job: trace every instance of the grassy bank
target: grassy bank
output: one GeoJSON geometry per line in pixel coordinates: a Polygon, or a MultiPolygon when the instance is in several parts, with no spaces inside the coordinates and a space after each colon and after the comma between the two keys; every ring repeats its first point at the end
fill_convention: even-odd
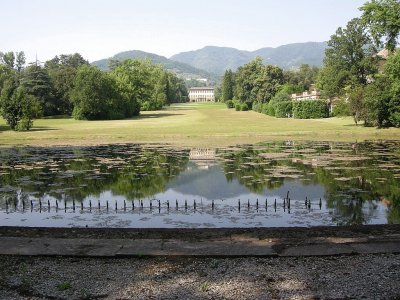
{"type": "Polygon", "coordinates": [[[132,119],[107,121],[79,121],[69,118],[36,120],[33,129],[28,132],[14,132],[9,129],[4,120],[0,119],[0,145],[80,145],[89,144],[138,142],[153,143],[169,143],[181,146],[191,146],[206,147],[259,142],[267,140],[328,140],[345,141],[387,139],[400,139],[400,129],[391,128],[387,129],[366,128],[362,126],[355,126],[351,118],[335,118],[312,120],[280,119],[271,117],[251,111],[245,112],[238,112],[226,109],[225,105],[216,103],[198,104],[176,104],[161,111],[142,112],[140,116],[132,119]]]}

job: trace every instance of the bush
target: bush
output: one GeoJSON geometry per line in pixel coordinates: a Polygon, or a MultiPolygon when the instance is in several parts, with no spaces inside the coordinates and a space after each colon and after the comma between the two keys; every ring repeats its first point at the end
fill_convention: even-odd
{"type": "Polygon", "coordinates": [[[264,103],[262,104],[261,113],[266,114],[267,114],[269,104],[268,103],[264,103]]]}
{"type": "Polygon", "coordinates": [[[332,116],[338,117],[347,116],[351,116],[350,106],[348,102],[345,101],[345,99],[341,99],[337,101],[333,107],[332,116]]]}
{"type": "Polygon", "coordinates": [[[240,110],[243,111],[248,111],[249,109],[247,104],[246,103],[242,103],[240,107],[240,110]]]}
{"type": "Polygon", "coordinates": [[[262,111],[263,104],[260,102],[254,102],[252,108],[252,110],[257,112],[261,113],[262,111]]]}
{"type": "Polygon", "coordinates": [[[235,103],[235,109],[236,111],[240,111],[241,109],[241,104],[237,103],[236,105],[235,103]]]}
{"type": "Polygon", "coordinates": [[[266,105],[265,110],[265,114],[269,115],[270,116],[275,116],[275,107],[273,103],[270,102],[266,105]]]}
{"type": "Polygon", "coordinates": [[[399,128],[400,126],[400,112],[395,112],[390,115],[390,120],[393,126],[399,128]]]}
{"type": "Polygon", "coordinates": [[[230,109],[234,107],[234,104],[232,100],[227,100],[229,101],[226,101],[227,108],[230,109]]]}
{"type": "Polygon", "coordinates": [[[275,103],[274,107],[275,109],[275,117],[280,118],[286,118],[292,115],[292,101],[283,101],[275,103]]]}
{"type": "Polygon", "coordinates": [[[293,107],[293,117],[299,119],[306,119],[325,118],[329,116],[329,112],[327,104],[324,100],[306,100],[302,101],[293,101],[292,105],[293,107]]]}

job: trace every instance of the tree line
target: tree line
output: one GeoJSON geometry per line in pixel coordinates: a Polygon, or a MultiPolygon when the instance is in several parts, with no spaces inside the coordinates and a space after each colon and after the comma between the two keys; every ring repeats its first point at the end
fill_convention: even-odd
{"type": "Polygon", "coordinates": [[[400,31],[400,3],[396,0],[373,0],[360,7],[362,13],[361,17],[352,19],[344,28],[339,27],[334,35],[330,38],[325,55],[324,64],[318,78],[318,84],[326,97],[334,101],[334,115],[352,115],[356,124],[363,120],[365,126],[387,127],[392,126],[400,127],[400,51],[396,51],[397,42],[400,31]]]}
{"type": "Polygon", "coordinates": [[[227,70],[224,75],[221,84],[217,89],[217,96],[219,101],[226,102],[228,107],[233,107],[237,110],[246,110],[250,109],[276,117],[317,118],[329,116],[327,103],[332,104],[333,109],[332,116],[352,116],[356,124],[362,120],[365,126],[387,127],[392,126],[400,127],[400,51],[396,51],[400,29],[400,2],[396,0],[371,0],[359,8],[362,12],[361,17],[352,19],[345,28],[339,27],[329,40],[322,68],[320,69],[303,64],[298,70],[284,71],[277,66],[263,65],[261,58],[257,58],[234,72],[227,70]],[[308,90],[313,84],[322,91],[321,100],[317,101],[292,101],[290,95],[308,90]],[[378,55],[382,49],[385,56],[378,55]]]}
{"type": "MultiPolygon", "coordinates": [[[[234,108],[237,110],[247,110],[251,109],[255,111],[264,113],[271,116],[280,117],[287,117],[293,115],[293,106],[291,94],[296,93],[300,93],[311,88],[316,81],[319,70],[317,67],[306,64],[301,65],[298,70],[283,70],[277,66],[269,65],[264,65],[261,58],[257,58],[241,67],[235,72],[228,70],[224,73],[218,95],[218,100],[226,103],[229,108],[234,108]]],[[[324,115],[306,114],[295,114],[296,117],[303,118],[321,117],[325,116],[328,108],[324,102],[324,115]]],[[[310,103],[312,107],[316,103],[310,103]]],[[[302,106],[302,103],[297,104],[302,106]]]]}
{"type": "Polygon", "coordinates": [[[104,72],[91,65],[78,53],[70,55],[60,55],[42,64],[37,62],[26,65],[25,52],[0,52],[0,113],[12,130],[28,130],[32,127],[34,118],[62,115],[72,116],[76,119],[93,120],[119,119],[137,116],[142,110],[157,110],[170,103],[186,101],[188,92],[184,81],[162,67],[147,60],[110,61],[110,72],[104,72]]]}

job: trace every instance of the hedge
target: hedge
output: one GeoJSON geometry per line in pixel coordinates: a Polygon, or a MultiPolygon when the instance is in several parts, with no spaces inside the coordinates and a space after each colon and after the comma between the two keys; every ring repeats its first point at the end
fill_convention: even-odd
{"type": "Polygon", "coordinates": [[[329,110],[327,104],[325,100],[306,100],[302,101],[293,101],[292,106],[293,104],[293,117],[299,119],[306,119],[325,118],[329,116],[329,110]]]}
{"type": "Polygon", "coordinates": [[[292,115],[292,101],[283,101],[275,103],[275,117],[280,118],[287,118],[287,117],[292,115]]]}

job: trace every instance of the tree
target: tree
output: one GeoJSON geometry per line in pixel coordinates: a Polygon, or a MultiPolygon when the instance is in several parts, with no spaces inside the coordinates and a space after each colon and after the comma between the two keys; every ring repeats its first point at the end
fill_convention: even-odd
{"type": "Polygon", "coordinates": [[[132,116],[134,115],[138,115],[141,109],[141,105],[147,100],[151,98],[151,90],[150,79],[151,73],[148,67],[143,62],[136,60],[132,60],[128,59],[128,60],[123,61],[120,65],[115,68],[111,74],[115,78],[119,92],[122,96],[128,108],[128,115],[132,116]]]}
{"type": "Polygon", "coordinates": [[[332,85],[339,85],[328,89],[338,91],[349,85],[350,86],[366,85],[369,79],[373,75],[377,72],[376,58],[372,55],[376,53],[376,49],[371,46],[371,41],[359,19],[355,18],[350,21],[344,29],[339,27],[335,34],[331,36],[331,38],[328,42],[328,47],[325,52],[324,67],[328,67],[328,72],[323,72],[322,76],[327,75],[331,81],[322,79],[326,86],[330,81],[332,85]]]}
{"type": "Polygon", "coordinates": [[[5,82],[16,75],[14,70],[7,65],[3,64],[0,64],[0,95],[5,82]]]}
{"type": "Polygon", "coordinates": [[[388,60],[384,70],[384,74],[387,78],[390,83],[385,85],[385,87],[390,86],[390,100],[388,104],[388,109],[390,124],[396,127],[400,127],[400,53],[398,50],[396,53],[390,56],[388,60]]]}
{"type": "Polygon", "coordinates": [[[298,70],[289,70],[284,72],[284,74],[285,82],[294,86],[299,86],[301,90],[300,92],[301,92],[305,90],[309,90],[312,84],[316,82],[319,70],[317,67],[308,65],[309,64],[302,64],[298,70]]]}
{"type": "MultiPolygon", "coordinates": [[[[175,96],[173,91],[178,91],[180,99],[180,92],[172,85],[178,84],[178,80],[172,79],[172,75],[168,75],[164,68],[162,66],[153,64],[150,60],[134,60],[128,59],[119,63],[112,72],[118,84],[119,89],[125,96],[125,101],[130,104],[137,103],[139,104],[141,110],[157,110],[170,103],[175,96]]],[[[182,87],[178,88],[183,91],[182,87]]],[[[178,85],[182,86],[182,82],[178,85]]],[[[138,109],[136,113],[140,113],[138,109]]]]}
{"type": "Polygon", "coordinates": [[[43,113],[45,116],[49,116],[58,114],[57,104],[55,100],[53,86],[50,78],[48,73],[46,69],[37,64],[32,64],[25,69],[22,73],[20,82],[29,94],[37,98],[41,102],[41,106],[43,109],[43,113]]]}
{"type": "Polygon", "coordinates": [[[33,125],[33,120],[41,116],[42,110],[40,102],[37,98],[32,95],[28,94],[24,87],[20,86],[21,87],[17,88],[15,97],[21,104],[21,119],[17,127],[19,131],[20,130],[29,130],[33,125]]]}
{"type": "Polygon", "coordinates": [[[367,26],[375,44],[378,48],[382,47],[386,48],[393,53],[397,45],[397,40],[400,33],[400,2],[397,0],[371,0],[363,5],[360,9],[363,13],[361,17],[362,23],[367,26]]]}
{"type": "Polygon", "coordinates": [[[278,67],[270,65],[264,66],[260,57],[257,57],[256,59],[241,67],[239,67],[235,75],[235,88],[234,95],[240,102],[247,103],[248,107],[252,107],[253,102],[264,103],[268,102],[276,93],[284,82],[283,71],[278,67]]]}
{"type": "Polygon", "coordinates": [[[286,83],[279,88],[279,90],[274,96],[271,100],[270,102],[275,103],[285,101],[290,101],[291,99],[291,94],[303,92],[303,87],[298,85],[295,85],[286,83]]]}
{"type": "Polygon", "coordinates": [[[388,76],[380,76],[365,88],[365,104],[363,117],[366,126],[370,126],[387,127],[391,125],[390,118],[389,108],[391,99],[391,95],[390,90],[391,84],[387,77],[388,76]]]}
{"type": "Polygon", "coordinates": [[[15,98],[13,98],[14,93],[18,86],[18,82],[16,76],[13,76],[5,81],[1,92],[1,96],[0,100],[1,108],[0,110],[3,117],[12,130],[16,130],[21,114],[21,108],[18,102],[15,101],[15,98]]]}
{"type": "Polygon", "coordinates": [[[272,99],[272,98],[278,91],[281,87],[284,82],[283,70],[276,66],[270,65],[266,65],[262,70],[262,72],[259,77],[256,78],[255,89],[257,101],[262,102],[260,103],[265,103],[272,99]]]}
{"type": "Polygon", "coordinates": [[[125,117],[127,108],[124,104],[123,99],[118,92],[117,83],[114,78],[108,74],[101,71],[95,67],[84,65],[78,69],[78,72],[74,82],[74,87],[71,93],[71,98],[74,104],[73,115],[75,119],[93,120],[116,119],[120,119],[125,117]]]}
{"type": "Polygon", "coordinates": [[[364,88],[374,77],[377,72],[377,67],[376,58],[372,55],[376,53],[376,49],[371,45],[371,40],[359,19],[355,18],[350,21],[343,30],[340,26],[334,35],[332,35],[328,43],[328,47],[325,52],[324,67],[320,70],[318,78],[318,85],[323,91],[323,95],[331,99],[336,97],[349,98],[349,102],[350,110],[356,124],[366,115],[365,107],[365,92],[364,88]]]}
{"type": "Polygon", "coordinates": [[[167,76],[167,101],[170,105],[170,103],[175,103],[186,102],[188,98],[188,93],[186,85],[184,80],[180,78],[178,78],[175,74],[170,72],[166,72],[167,76]]]}
{"type": "Polygon", "coordinates": [[[6,121],[9,125],[12,130],[28,130],[32,127],[34,118],[39,117],[41,113],[41,109],[39,100],[33,96],[29,94],[23,86],[18,86],[18,81],[12,78],[8,80],[5,84],[1,94],[0,101],[0,108],[1,114],[6,121]]]}
{"type": "Polygon", "coordinates": [[[255,84],[257,76],[262,73],[263,66],[261,57],[257,57],[257,58],[243,66],[239,67],[236,73],[235,78],[235,89],[234,94],[236,99],[237,99],[241,102],[246,102],[250,104],[257,100],[257,96],[255,92],[255,84]]]}
{"type": "Polygon", "coordinates": [[[233,99],[234,85],[234,74],[230,69],[225,71],[222,81],[222,102],[225,102],[233,99]]]}
{"type": "Polygon", "coordinates": [[[88,63],[80,54],[76,53],[71,55],[63,55],[57,56],[50,60],[45,63],[45,68],[47,71],[51,80],[53,86],[54,98],[54,104],[56,108],[55,114],[66,114],[70,115],[73,109],[73,105],[70,98],[70,94],[74,86],[74,81],[79,67],[83,65],[88,65],[88,63]]]}
{"type": "Polygon", "coordinates": [[[15,65],[17,72],[21,72],[26,62],[26,60],[25,55],[23,51],[19,52],[16,52],[15,65]]]}
{"type": "Polygon", "coordinates": [[[109,59],[108,62],[108,66],[109,70],[114,71],[117,67],[121,65],[121,61],[116,59],[109,59]]]}
{"type": "Polygon", "coordinates": [[[352,114],[356,127],[358,124],[358,122],[362,120],[365,112],[365,106],[364,102],[365,96],[365,92],[364,87],[360,86],[356,86],[349,94],[349,98],[350,110],[352,114]]]}
{"type": "Polygon", "coordinates": [[[21,71],[24,66],[26,62],[25,55],[23,51],[19,52],[9,52],[4,53],[0,52],[0,63],[6,65],[12,69],[14,69],[19,72],[21,71]]]}
{"type": "Polygon", "coordinates": [[[8,66],[12,69],[14,69],[15,61],[15,56],[13,52],[8,52],[4,53],[0,52],[0,59],[1,63],[2,63],[8,66]]]}
{"type": "Polygon", "coordinates": [[[348,70],[343,69],[333,64],[325,65],[320,71],[318,75],[317,82],[317,87],[322,90],[322,95],[330,99],[337,97],[343,96],[345,92],[344,87],[348,84],[348,80],[350,76],[348,70]]]}

